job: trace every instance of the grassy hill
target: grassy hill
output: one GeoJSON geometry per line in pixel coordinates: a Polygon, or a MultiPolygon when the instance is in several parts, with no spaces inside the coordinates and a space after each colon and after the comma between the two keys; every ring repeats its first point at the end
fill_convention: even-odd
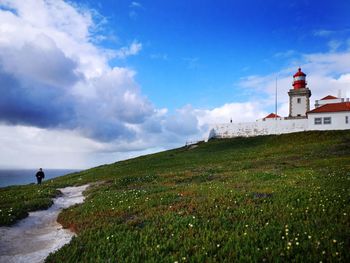
{"type": "Polygon", "coordinates": [[[77,185],[96,182],[86,193],[86,203],[64,210],[59,217],[59,222],[78,233],[71,243],[47,258],[48,262],[255,262],[271,261],[284,262],[349,262],[350,228],[350,131],[327,131],[298,133],[276,136],[215,140],[193,147],[176,149],[98,167],[52,180],[39,187],[34,185],[0,188],[0,224],[7,225],[26,215],[27,211],[44,208],[50,205],[50,198],[58,193],[55,188],[70,185],[77,185]]]}

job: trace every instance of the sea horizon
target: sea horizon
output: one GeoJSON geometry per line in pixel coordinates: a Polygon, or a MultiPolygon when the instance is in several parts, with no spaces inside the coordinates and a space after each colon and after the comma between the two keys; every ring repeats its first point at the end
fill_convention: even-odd
{"type": "MultiPolygon", "coordinates": [[[[24,185],[34,183],[36,183],[36,179],[35,175],[38,170],[37,168],[30,169],[30,168],[21,169],[11,168],[0,168],[0,188],[1,188],[14,185],[24,185]]],[[[51,179],[71,173],[80,171],[83,169],[43,169],[44,173],[45,173],[45,177],[44,181],[50,179],[51,179]]]]}

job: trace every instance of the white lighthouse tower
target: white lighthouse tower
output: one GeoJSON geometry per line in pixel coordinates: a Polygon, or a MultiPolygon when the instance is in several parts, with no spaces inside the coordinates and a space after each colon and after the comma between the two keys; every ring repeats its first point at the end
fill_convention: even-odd
{"type": "Polygon", "coordinates": [[[306,114],[310,109],[310,101],[311,93],[310,89],[306,87],[306,74],[301,71],[301,68],[299,68],[297,73],[293,75],[293,89],[290,89],[288,93],[289,97],[289,115],[286,119],[292,119],[307,118],[306,114]]]}

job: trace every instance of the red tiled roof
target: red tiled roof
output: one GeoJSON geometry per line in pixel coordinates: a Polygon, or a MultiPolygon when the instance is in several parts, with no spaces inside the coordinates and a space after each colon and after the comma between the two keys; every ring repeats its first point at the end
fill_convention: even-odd
{"type": "Polygon", "coordinates": [[[335,99],[339,99],[337,97],[330,95],[329,95],[325,97],[320,100],[326,100],[335,99]]]}
{"type": "Polygon", "coordinates": [[[340,103],[334,103],[326,104],[314,109],[314,110],[309,111],[308,113],[314,113],[331,112],[335,112],[350,111],[350,102],[344,102],[340,103]]]}
{"type": "Polygon", "coordinates": [[[264,119],[269,118],[279,118],[280,116],[273,113],[271,113],[265,117],[264,118],[264,119]]]}

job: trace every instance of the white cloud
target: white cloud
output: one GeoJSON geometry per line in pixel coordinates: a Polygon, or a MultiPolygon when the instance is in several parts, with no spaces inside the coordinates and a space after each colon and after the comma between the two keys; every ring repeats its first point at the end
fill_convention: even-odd
{"type": "Polygon", "coordinates": [[[152,59],[167,60],[168,60],[168,56],[167,54],[159,53],[153,53],[155,54],[150,54],[150,58],[152,59]]]}
{"type": "Polygon", "coordinates": [[[140,52],[142,48],[142,44],[136,41],[134,41],[131,45],[127,47],[123,47],[114,53],[117,58],[124,59],[129,56],[135,55],[139,53],[140,52]]]}
{"type": "Polygon", "coordinates": [[[195,110],[196,116],[198,117],[199,125],[203,126],[218,123],[228,123],[232,119],[233,122],[241,122],[254,121],[259,118],[264,116],[266,113],[259,101],[254,102],[250,102],[240,103],[228,103],[216,108],[209,110],[201,110],[199,109],[195,110]]]}
{"type": "Polygon", "coordinates": [[[130,5],[129,6],[130,10],[129,13],[129,17],[132,19],[136,19],[138,16],[138,12],[135,10],[139,9],[143,9],[143,7],[141,3],[140,2],[132,1],[130,5]]]}
{"type": "Polygon", "coordinates": [[[0,5],[6,9],[0,10],[0,79],[3,84],[0,88],[3,95],[0,99],[1,105],[0,121],[12,124],[31,125],[44,128],[58,128],[75,129],[81,131],[83,135],[103,141],[132,136],[132,131],[128,128],[127,123],[138,123],[143,121],[147,115],[153,115],[153,106],[141,92],[134,80],[135,72],[126,68],[116,67],[112,68],[107,64],[112,55],[122,58],[132,55],[136,55],[142,48],[142,44],[135,41],[129,46],[116,51],[107,50],[97,46],[91,40],[99,23],[95,21],[95,11],[82,8],[63,1],[45,1],[41,0],[17,1],[1,1],[0,5]]]}
{"type": "Polygon", "coordinates": [[[99,76],[104,70],[108,69],[107,64],[107,57],[104,50],[97,48],[90,40],[92,33],[90,29],[94,28],[94,21],[93,12],[79,8],[75,8],[71,5],[63,1],[50,1],[30,0],[26,1],[14,0],[12,1],[1,1],[0,5],[15,10],[15,12],[1,10],[0,15],[0,46],[5,47],[20,48],[24,45],[30,43],[40,47],[41,43],[37,40],[38,36],[46,36],[48,43],[49,39],[68,57],[79,62],[79,70],[87,77],[99,76]]]}
{"type": "Polygon", "coordinates": [[[322,29],[318,30],[315,30],[313,33],[314,36],[327,37],[335,33],[335,31],[331,30],[322,29]]]}
{"type": "Polygon", "coordinates": [[[131,1],[130,7],[133,8],[141,8],[142,7],[141,3],[134,1],[132,3],[131,1]]]}
{"type": "Polygon", "coordinates": [[[350,51],[345,52],[329,53],[324,53],[306,54],[302,57],[305,62],[303,66],[305,68],[310,72],[315,72],[319,74],[326,75],[337,75],[347,73],[350,71],[350,51]]]}
{"type": "Polygon", "coordinates": [[[198,121],[193,109],[190,105],[189,105],[177,110],[176,114],[168,116],[165,120],[164,123],[165,129],[177,135],[189,136],[190,135],[197,134],[199,130],[198,129],[198,121]]]}
{"type": "Polygon", "coordinates": [[[22,126],[14,126],[0,125],[0,143],[2,150],[0,153],[0,167],[15,168],[19,166],[23,168],[43,167],[50,168],[60,168],[64,167],[71,168],[88,168],[90,164],[86,162],[86,158],[103,148],[103,144],[97,142],[80,136],[77,132],[65,130],[51,130],[22,126]]]}
{"type": "MultiPolygon", "coordinates": [[[[26,1],[0,1],[0,93],[0,112],[1,132],[7,135],[17,134],[17,136],[1,142],[2,150],[13,146],[18,152],[23,152],[17,160],[21,160],[18,166],[29,166],[23,154],[34,150],[32,156],[41,156],[50,167],[64,166],[79,167],[86,166],[85,159],[93,155],[90,152],[113,150],[120,153],[128,151],[143,151],[142,146],[136,147],[136,142],[140,141],[140,135],[131,127],[145,125],[153,118],[157,118],[157,110],[142,93],[134,78],[135,72],[127,68],[119,67],[111,68],[108,63],[109,59],[116,56],[120,58],[138,54],[142,47],[141,43],[135,41],[129,46],[115,51],[102,48],[94,43],[95,37],[100,38],[98,29],[106,20],[95,11],[86,9],[63,1],[30,0],[26,1]],[[61,157],[54,162],[46,157],[51,148],[52,156],[61,157]],[[25,138],[34,132],[41,135],[30,141],[25,138]],[[91,151],[88,153],[72,150],[76,148],[83,149],[90,146],[91,151]],[[75,156],[76,164],[72,166],[65,154],[71,157],[75,156]],[[54,137],[60,138],[59,143],[55,143],[54,137]],[[66,148],[72,149],[71,154],[65,151],[66,148]],[[70,143],[75,140],[78,144],[70,143]],[[120,140],[124,143],[115,143],[120,140]]],[[[2,158],[0,165],[4,166],[10,158],[2,158]]],[[[37,166],[32,159],[32,166],[37,166]]]]}
{"type": "Polygon", "coordinates": [[[332,36],[337,35],[347,34],[350,30],[349,28],[342,28],[344,29],[340,29],[334,30],[324,29],[314,30],[313,33],[314,36],[327,38],[332,36]]]}
{"type": "Polygon", "coordinates": [[[276,58],[285,59],[296,55],[298,53],[294,50],[288,50],[284,52],[279,52],[274,55],[276,58]]]}
{"type": "Polygon", "coordinates": [[[338,50],[338,49],[342,44],[342,42],[337,40],[332,40],[328,42],[328,46],[329,46],[331,52],[334,52],[338,50]]]}

